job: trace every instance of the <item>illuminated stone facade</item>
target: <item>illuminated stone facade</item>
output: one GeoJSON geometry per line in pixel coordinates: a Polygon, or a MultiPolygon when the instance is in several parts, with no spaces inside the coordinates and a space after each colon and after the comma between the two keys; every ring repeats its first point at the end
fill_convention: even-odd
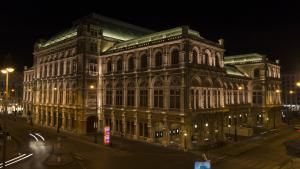
{"type": "Polygon", "coordinates": [[[110,24],[96,21],[104,17],[93,15],[93,19],[85,18],[79,21],[74,30],[67,31],[63,36],[56,36],[48,41],[36,44],[34,54],[34,65],[32,69],[26,70],[25,74],[33,71],[34,75],[31,82],[24,81],[24,85],[31,84],[32,88],[25,88],[32,92],[32,103],[24,98],[24,104],[32,104],[32,116],[35,123],[47,126],[57,127],[57,124],[62,124],[61,128],[79,133],[96,132],[96,125],[101,132],[104,126],[110,126],[112,134],[118,136],[168,146],[174,146],[185,149],[198,148],[209,143],[214,143],[226,140],[233,132],[235,126],[237,135],[249,136],[253,134],[253,127],[260,126],[270,128],[270,122],[275,116],[277,124],[280,120],[279,116],[269,113],[280,106],[280,68],[278,63],[273,63],[264,56],[257,54],[238,56],[224,57],[224,48],[222,38],[218,43],[210,41],[202,37],[198,32],[186,27],[181,27],[153,33],[144,29],[118,21],[110,20],[110,24]],[[261,99],[261,103],[255,102],[261,99]]]}
{"type": "Polygon", "coordinates": [[[47,40],[42,40],[36,43],[34,47],[34,53],[33,67],[24,71],[24,95],[23,99],[24,107],[24,116],[26,116],[36,124],[55,128],[73,132],[80,134],[87,133],[96,132],[97,125],[97,97],[96,93],[97,81],[97,58],[101,52],[118,42],[137,37],[152,32],[145,29],[98,15],[92,14],[75,22],[72,28],[61,33],[47,40]]]}

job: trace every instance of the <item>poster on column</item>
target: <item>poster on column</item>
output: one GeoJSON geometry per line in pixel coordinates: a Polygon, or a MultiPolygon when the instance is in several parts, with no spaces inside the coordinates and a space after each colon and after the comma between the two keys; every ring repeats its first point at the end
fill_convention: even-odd
{"type": "Polygon", "coordinates": [[[105,126],[104,129],[104,144],[106,145],[110,144],[110,127],[109,126],[105,126]]]}

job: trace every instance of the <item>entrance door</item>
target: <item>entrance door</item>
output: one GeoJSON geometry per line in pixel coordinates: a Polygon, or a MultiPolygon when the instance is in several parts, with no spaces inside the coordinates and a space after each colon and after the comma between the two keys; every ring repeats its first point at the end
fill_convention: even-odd
{"type": "Polygon", "coordinates": [[[97,132],[97,116],[89,116],[87,119],[87,120],[86,124],[87,122],[86,132],[89,133],[93,133],[97,132]]]}

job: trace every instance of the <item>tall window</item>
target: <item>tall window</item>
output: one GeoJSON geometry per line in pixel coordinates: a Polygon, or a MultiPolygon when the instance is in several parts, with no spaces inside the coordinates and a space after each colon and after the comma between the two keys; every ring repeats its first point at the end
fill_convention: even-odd
{"type": "Polygon", "coordinates": [[[122,71],[123,67],[123,63],[122,59],[119,59],[117,62],[117,70],[118,72],[122,71]]]}
{"type": "Polygon", "coordinates": [[[54,65],[54,76],[58,76],[58,62],[55,62],[54,65]]]}
{"type": "Polygon", "coordinates": [[[49,91],[49,97],[48,100],[49,98],[48,103],[52,103],[52,86],[50,82],[48,93],[49,91]]]}
{"type": "Polygon", "coordinates": [[[217,107],[220,107],[221,103],[221,91],[219,89],[217,92],[217,107]]]}
{"type": "MultiPolygon", "coordinates": [[[[42,102],[46,103],[47,98],[46,100],[47,96],[47,92],[46,83],[44,84],[43,93],[43,97],[44,101],[42,102]]],[[[29,99],[28,98],[28,100],[29,100],[29,99]]]]}
{"type": "Polygon", "coordinates": [[[221,67],[220,59],[221,61],[220,57],[221,59],[221,57],[219,53],[216,53],[215,60],[216,67],[221,67]]]}
{"type": "Polygon", "coordinates": [[[44,64],[44,76],[42,77],[47,77],[47,69],[48,65],[46,64],[44,64]]]}
{"type": "Polygon", "coordinates": [[[198,62],[198,54],[196,50],[193,50],[192,53],[192,63],[197,64],[198,62]]]}
{"type": "Polygon", "coordinates": [[[59,101],[62,105],[63,101],[63,84],[60,85],[59,96],[59,101]]]}
{"type": "Polygon", "coordinates": [[[133,106],[135,105],[134,101],[135,103],[135,96],[134,98],[135,92],[135,87],[134,83],[130,83],[128,84],[127,95],[127,106],[133,106]]]}
{"type": "Polygon", "coordinates": [[[65,93],[66,91],[66,99],[65,103],[68,104],[69,104],[69,84],[67,82],[65,93]]]}
{"type": "Polygon", "coordinates": [[[140,59],[142,59],[140,61],[141,65],[141,69],[147,68],[148,64],[148,58],[147,54],[143,54],[140,59]]]}
{"type": "Polygon", "coordinates": [[[132,57],[131,56],[128,60],[128,71],[133,71],[135,67],[134,64],[134,58],[132,57]]]}
{"type": "Polygon", "coordinates": [[[56,104],[57,102],[57,96],[58,98],[57,92],[58,88],[57,90],[57,85],[55,84],[53,89],[50,89],[51,91],[54,90],[53,99],[54,97],[53,101],[54,99],[53,103],[56,104]]]}
{"type": "Polygon", "coordinates": [[[49,66],[49,77],[53,76],[52,75],[52,63],[50,63],[49,66]]]}
{"type": "Polygon", "coordinates": [[[172,65],[177,64],[179,64],[179,51],[176,49],[174,49],[171,53],[171,63],[172,65]]]}
{"type": "Polygon", "coordinates": [[[64,61],[61,61],[60,63],[60,67],[59,70],[60,68],[59,74],[62,75],[64,74],[64,61]]]}
{"type": "Polygon", "coordinates": [[[243,94],[244,91],[243,90],[239,90],[239,103],[242,104],[244,103],[243,94]]]}
{"type": "Polygon", "coordinates": [[[70,62],[71,61],[67,60],[66,65],[66,74],[69,74],[70,72],[70,62]]]}
{"type": "Polygon", "coordinates": [[[107,73],[110,73],[112,70],[112,64],[111,60],[108,60],[107,63],[107,73]]]}
{"type": "Polygon", "coordinates": [[[255,69],[254,72],[254,78],[259,78],[260,77],[260,73],[259,69],[255,69]]]}
{"type": "Polygon", "coordinates": [[[163,108],[163,85],[162,81],[159,80],[155,82],[154,85],[154,107],[157,108],[163,108]]]}
{"type": "Polygon", "coordinates": [[[155,66],[157,67],[162,66],[162,53],[161,52],[157,52],[155,56],[155,66]]]}
{"type": "Polygon", "coordinates": [[[262,104],[262,91],[260,90],[262,90],[261,86],[254,86],[253,89],[253,104],[262,104]]]}
{"type": "Polygon", "coordinates": [[[178,79],[173,79],[170,84],[170,108],[177,109],[181,108],[180,107],[180,83],[178,79]]]}
{"type": "Polygon", "coordinates": [[[146,82],[142,82],[144,83],[141,83],[140,90],[140,107],[148,107],[148,84],[146,82]]]}
{"type": "Polygon", "coordinates": [[[123,84],[122,83],[118,83],[116,86],[116,105],[121,106],[123,105],[123,84]]]}
{"type": "Polygon", "coordinates": [[[107,84],[106,87],[106,105],[112,105],[112,89],[111,84],[107,84]]]}
{"type": "Polygon", "coordinates": [[[209,65],[210,54],[208,50],[207,49],[204,53],[204,63],[207,65],[209,65]]]}

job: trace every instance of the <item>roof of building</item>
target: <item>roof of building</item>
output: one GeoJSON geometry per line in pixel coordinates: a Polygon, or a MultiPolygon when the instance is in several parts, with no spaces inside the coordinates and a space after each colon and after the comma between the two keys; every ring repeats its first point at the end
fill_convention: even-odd
{"type": "Polygon", "coordinates": [[[238,55],[230,56],[225,56],[224,59],[224,64],[240,64],[251,63],[255,63],[262,62],[265,56],[257,53],[253,53],[249,54],[238,55]]]}
{"type": "Polygon", "coordinates": [[[227,74],[229,75],[240,76],[245,77],[249,77],[247,75],[238,69],[233,65],[225,65],[224,67],[225,69],[227,74]]]}
{"type": "Polygon", "coordinates": [[[187,28],[187,34],[198,38],[202,38],[198,32],[188,28],[189,27],[177,27],[175,28],[166,30],[158,32],[157,32],[147,35],[133,39],[119,43],[115,44],[113,47],[108,50],[108,54],[111,51],[135,46],[140,45],[147,45],[152,42],[155,42],[170,38],[176,37],[180,36],[184,34],[184,29],[187,28]]]}
{"type": "MultiPolygon", "coordinates": [[[[144,28],[134,25],[120,21],[107,17],[99,15],[93,13],[93,14],[86,16],[80,19],[82,20],[86,18],[94,19],[94,21],[98,22],[100,27],[102,28],[103,36],[115,39],[122,41],[126,41],[131,39],[140,37],[148,34],[153,33],[153,31],[148,29],[144,28]]],[[[44,42],[39,43],[39,47],[45,47],[64,40],[73,37],[77,35],[77,26],[68,29],[62,32],[55,35],[48,40],[44,42]]],[[[79,23],[78,21],[77,24],[79,23]]]]}

